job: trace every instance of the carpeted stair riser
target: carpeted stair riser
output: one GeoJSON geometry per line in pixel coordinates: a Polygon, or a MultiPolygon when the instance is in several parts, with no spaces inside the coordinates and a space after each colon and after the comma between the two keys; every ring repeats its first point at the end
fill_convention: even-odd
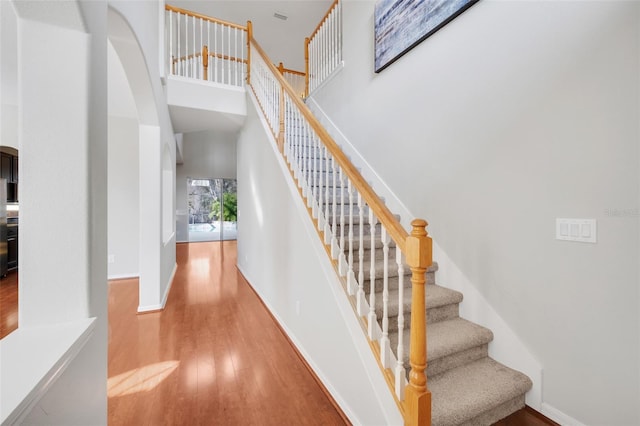
{"type": "MultiPolygon", "coordinates": [[[[468,426],[491,425],[503,419],[513,413],[525,407],[525,395],[522,394],[495,407],[482,413],[475,417],[461,424],[460,426],[468,426]]],[[[434,422],[433,426],[437,426],[434,422]]]]}
{"type": "MultiPolygon", "coordinates": [[[[427,376],[431,378],[450,370],[488,356],[488,343],[494,338],[490,330],[472,323],[460,318],[454,318],[430,324],[427,334],[427,355],[428,359],[427,370],[427,376]]],[[[410,334],[409,329],[403,330],[404,355],[403,360],[408,374],[410,369],[409,358],[409,350],[410,334]]],[[[398,339],[397,332],[389,333],[391,348],[395,351],[398,339]]]]}
{"type": "MultiPolygon", "coordinates": [[[[384,253],[382,249],[375,249],[375,267],[376,289],[383,290],[384,267],[384,253]]],[[[389,278],[399,276],[399,270],[395,258],[395,250],[389,250],[387,265],[387,273],[389,278]]],[[[371,250],[364,250],[363,270],[365,280],[370,281],[371,277],[371,250]]],[[[352,269],[356,277],[359,278],[360,262],[359,252],[354,249],[352,269]]],[[[428,269],[426,274],[427,284],[435,284],[435,269],[428,269]]],[[[405,285],[409,285],[412,273],[410,267],[404,263],[404,271],[405,281],[405,285]]],[[[366,239],[363,246],[366,247],[366,239]]],[[[348,251],[346,255],[348,260],[348,251]]]]}
{"type": "MultiPolygon", "coordinates": [[[[442,321],[458,318],[459,314],[459,303],[463,297],[460,293],[435,285],[428,285],[426,288],[427,323],[431,324],[442,321]],[[442,296],[438,299],[433,295],[442,292],[450,292],[442,296]]],[[[389,294],[388,310],[389,324],[389,331],[393,332],[397,331],[397,317],[399,312],[398,293],[398,289],[390,289],[389,294]]],[[[409,327],[411,315],[411,289],[405,289],[403,296],[403,300],[405,323],[405,328],[409,327]]],[[[383,296],[382,291],[376,293],[375,304],[375,311],[381,325],[383,310],[383,296]]],[[[367,301],[369,300],[369,295],[366,291],[367,301]]]]}

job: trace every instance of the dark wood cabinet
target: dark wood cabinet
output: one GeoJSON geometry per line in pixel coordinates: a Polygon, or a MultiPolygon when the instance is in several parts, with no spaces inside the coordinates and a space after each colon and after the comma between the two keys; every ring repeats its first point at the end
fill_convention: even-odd
{"type": "Polygon", "coordinates": [[[13,182],[17,182],[16,183],[19,181],[18,166],[18,158],[17,156],[13,156],[12,159],[12,174],[13,182]]]}
{"type": "Polygon", "coordinates": [[[9,182],[13,182],[13,156],[2,152],[0,152],[0,178],[5,178],[9,182]]]}
{"type": "Polygon", "coordinates": [[[7,269],[10,271],[16,269],[18,266],[18,225],[7,226],[7,269]]]}
{"type": "Polygon", "coordinates": [[[5,178],[9,182],[18,183],[18,157],[12,155],[5,152],[0,152],[0,178],[5,178]]]}

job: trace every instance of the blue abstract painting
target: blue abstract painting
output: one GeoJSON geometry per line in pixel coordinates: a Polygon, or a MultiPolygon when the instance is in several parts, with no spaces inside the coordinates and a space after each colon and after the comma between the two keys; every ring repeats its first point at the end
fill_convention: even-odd
{"type": "Polygon", "coordinates": [[[445,25],[479,0],[378,0],[375,7],[375,73],[380,72],[404,54],[445,25]]]}

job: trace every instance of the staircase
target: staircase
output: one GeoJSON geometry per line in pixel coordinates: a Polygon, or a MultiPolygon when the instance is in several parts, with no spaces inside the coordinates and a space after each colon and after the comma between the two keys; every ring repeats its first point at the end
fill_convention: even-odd
{"type": "MultiPolygon", "coordinates": [[[[227,74],[227,84],[234,74],[236,84],[245,71],[248,84],[277,146],[289,166],[314,223],[358,316],[362,323],[407,425],[490,425],[524,406],[526,392],[533,386],[528,377],[496,362],[488,356],[488,346],[493,338],[492,331],[459,317],[459,304],[463,298],[462,294],[436,284],[437,263],[432,263],[431,240],[426,231],[426,221],[414,219],[410,233],[404,228],[301,100],[299,91],[293,90],[283,77],[284,67],[276,68],[253,37],[251,22],[245,27],[199,15],[187,20],[190,12],[167,6],[168,22],[177,22],[176,34],[179,41],[170,45],[170,69],[179,77],[213,79],[227,74]],[[201,30],[199,42],[193,34],[191,46],[195,51],[180,51],[180,21],[186,26],[191,21],[191,33],[213,26],[229,36],[234,33],[233,50],[229,40],[226,51],[209,50],[211,40],[201,30]],[[239,49],[247,43],[246,57],[239,49]]],[[[319,67],[307,62],[306,79],[327,76],[340,60],[340,51],[325,55],[311,54],[311,60],[323,55],[330,63],[319,67]]],[[[336,0],[322,24],[334,28],[341,8],[336,0]]],[[[339,42],[319,44],[306,40],[308,50],[339,46],[339,42]]],[[[325,38],[337,32],[318,28],[325,38]]]]}
{"type": "MultiPolygon", "coordinates": [[[[525,394],[532,386],[532,382],[526,375],[502,365],[488,356],[488,345],[493,339],[493,333],[488,329],[459,317],[459,305],[463,299],[463,294],[436,284],[437,263],[433,263],[427,271],[426,302],[427,329],[427,369],[428,385],[432,395],[432,425],[490,425],[525,406],[525,394]]],[[[369,295],[371,284],[371,250],[374,249],[375,312],[379,329],[383,329],[382,320],[383,316],[384,243],[377,237],[372,247],[370,239],[363,240],[363,255],[360,256],[358,239],[354,239],[352,249],[354,277],[358,277],[360,272],[360,258],[364,259],[362,268],[364,294],[369,295]]],[[[388,255],[387,266],[388,293],[387,300],[388,335],[391,349],[397,347],[399,336],[398,317],[399,311],[399,282],[403,287],[404,324],[409,324],[411,313],[411,271],[405,264],[403,280],[399,279],[395,256],[388,255]]],[[[363,235],[370,235],[372,226],[367,223],[368,210],[363,211],[364,223],[360,223],[359,206],[349,203],[348,188],[338,187],[335,194],[335,204],[338,213],[353,211],[352,222],[352,235],[358,236],[362,227],[363,235]]],[[[328,177],[324,173],[315,186],[317,193],[324,191],[324,210],[329,203],[329,211],[334,207],[334,194],[330,190],[327,198],[325,188],[326,177],[332,182],[333,176],[330,171],[328,177]]],[[[402,360],[408,378],[409,372],[409,327],[402,329],[404,347],[402,360]]],[[[341,224],[336,214],[337,235],[350,236],[349,224],[341,224]]],[[[323,152],[310,148],[307,158],[316,161],[326,161],[323,152]]],[[[382,230],[379,222],[375,227],[375,235],[379,236],[382,230]]],[[[332,224],[334,216],[329,214],[327,223],[332,224]]],[[[349,258],[349,248],[344,253],[345,258],[349,258]]],[[[358,296],[351,296],[355,306],[358,296]]],[[[391,241],[389,249],[396,247],[391,241]]]]}

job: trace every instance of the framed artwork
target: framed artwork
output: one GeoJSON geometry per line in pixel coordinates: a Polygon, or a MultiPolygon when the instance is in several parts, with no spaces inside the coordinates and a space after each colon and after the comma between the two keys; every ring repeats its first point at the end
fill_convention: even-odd
{"type": "Polygon", "coordinates": [[[378,0],[375,6],[374,24],[375,28],[375,73],[380,72],[425,39],[448,23],[479,0],[378,0]]]}

